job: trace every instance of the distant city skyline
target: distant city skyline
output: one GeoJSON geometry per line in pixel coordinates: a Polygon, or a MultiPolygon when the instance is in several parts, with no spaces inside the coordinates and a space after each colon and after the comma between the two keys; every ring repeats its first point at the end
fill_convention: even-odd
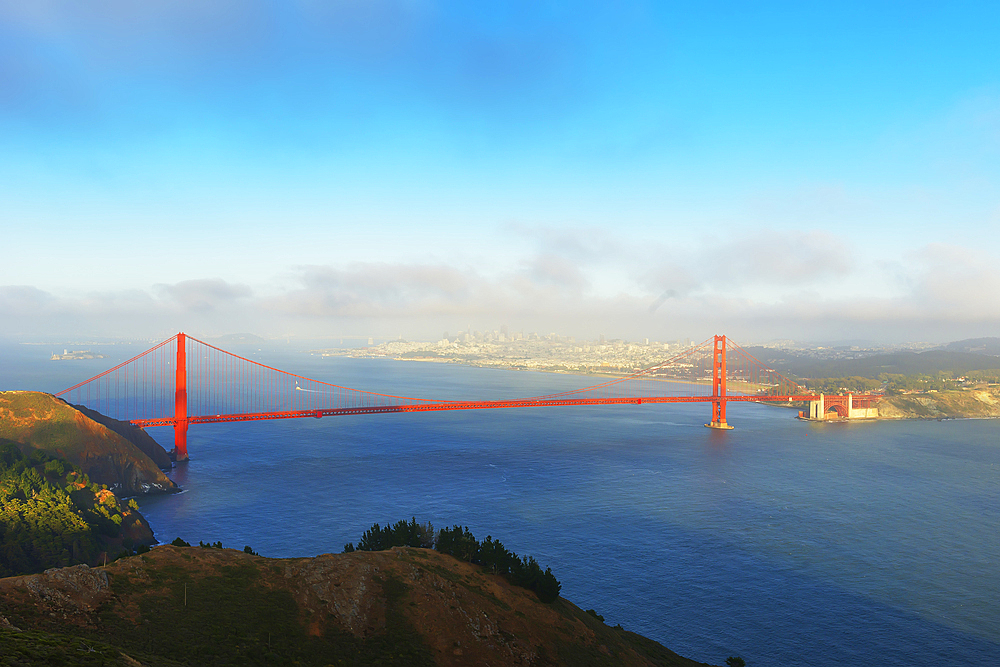
{"type": "Polygon", "coordinates": [[[820,8],[789,2],[676,5],[652,2],[489,5],[410,0],[173,3],[157,0],[140,3],[0,0],[0,336],[165,336],[180,330],[301,337],[357,335],[422,339],[461,329],[562,332],[585,338],[699,340],[718,332],[743,340],[945,341],[1000,334],[1000,9],[992,4],[842,3],[820,8]]]}

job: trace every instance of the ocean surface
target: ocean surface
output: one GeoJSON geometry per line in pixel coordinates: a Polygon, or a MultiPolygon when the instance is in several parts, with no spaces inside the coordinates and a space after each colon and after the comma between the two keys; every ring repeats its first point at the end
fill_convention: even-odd
{"type": "MultiPolygon", "coordinates": [[[[215,541],[278,558],[340,551],[373,524],[413,518],[436,526],[465,525],[480,539],[491,535],[519,554],[532,555],[562,582],[562,596],[696,660],[722,665],[728,655],[741,655],[749,666],[993,665],[1000,655],[1000,421],[976,420],[814,424],[797,421],[793,410],[749,404],[729,405],[730,432],[706,430],[707,404],[520,409],[342,417],[192,426],[189,435],[190,460],[170,473],[184,493],[139,500],[159,540],[215,541]]],[[[341,385],[428,398],[494,398],[529,396],[593,384],[587,377],[483,369],[441,364],[318,357],[284,349],[253,354],[272,366],[341,385]]],[[[48,346],[0,346],[0,388],[59,391],[145,349],[108,346],[104,360],[50,362],[48,346]]],[[[168,450],[173,442],[171,429],[149,429],[168,450]]],[[[703,388],[675,384],[677,394],[703,388]]]]}

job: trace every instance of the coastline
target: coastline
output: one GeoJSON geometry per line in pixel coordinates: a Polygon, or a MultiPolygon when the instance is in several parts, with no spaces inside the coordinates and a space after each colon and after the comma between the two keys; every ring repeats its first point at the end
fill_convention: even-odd
{"type": "MultiPolygon", "coordinates": [[[[453,359],[429,358],[384,357],[394,361],[426,363],[453,364],[467,367],[526,372],[533,372],[613,379],[624,379],[630,376],[629,374],[607,373],[588,371],[562,370],[539,368],[526,368],[515,366],[502,366],[490,364],[478,364],[465,362],[453,359]]],[[[711,384],[711,380],[686,380],[663,377],[645,378],[648,380],[705,386],[711,384]]]]}
{"type": "MultiPolygon", "coordinates": [[[[805,420],[820,423],[867,422],[913,420],[1000,419],[1000,387],[994,390],[973,390],[887,396],[878,401],[879,415],[875,417],[849,419],[805,420]],[[966,410],[958,409],[956,402],[963,403],[966,410]],[[914,409],[913,403],[919,404],[920,408],[914,409]]],[[[526,372],[547,373],[585,377],[603,378],[608,380],[623,379],[629,376],[615,373],[585,372],[559,369],[529,368],[469,363],[454,359],[399,357],[389,357],[395,361],[453,364],[469,367],[526,372]]],[[[659,377],[647,379],[654,381],[701,386],[711,386],[711,380],[690,380],[659,377]]],[[[777,408],[800,410],[802,405],[761,402],[760,404],[777,408]]],[[[746,395],[746,392],[733,391],[732,393],[746,395]]]]}

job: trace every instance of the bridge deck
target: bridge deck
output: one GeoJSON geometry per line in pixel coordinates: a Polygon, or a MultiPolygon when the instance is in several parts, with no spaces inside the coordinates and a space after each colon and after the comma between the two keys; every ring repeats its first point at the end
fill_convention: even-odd
{"type": "MultiPolygon", "coordinates": [[[[371,406],[232,414],[202,415],[188,415],[187,420],[188,424],[205,423],[240,422],[244,421],[354,415],[463,410],[594,405],[635,405],[665,403],[703,403],[720,401],[720,396],[636,397],[587,399],[558,399],[478,401],[445,401],[429,403],[371,406]]],[[[730,395],[721,398],[727,402],[782,402],[819,400],[819,394],[776,396],[730,395]]],[[[134,419],[130,423],[142,427],[164,426],[176,424],[176,419],[168,417],[155,419],[134,419]]],[[[871,400],[879,397],[867,395],[857,395],[854,400],[871,400]]]]}

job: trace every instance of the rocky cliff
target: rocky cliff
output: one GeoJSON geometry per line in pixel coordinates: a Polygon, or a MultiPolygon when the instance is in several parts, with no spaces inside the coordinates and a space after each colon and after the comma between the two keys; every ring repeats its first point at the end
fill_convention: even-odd
{"type": "MultiPolygon", "coordinates": [[[[106,485],[119,496],[126,496],[175,491],[177,486],[164,475],[157,463],[127,438],[50,394],[24,391],[0,392],[0,438],[17,443],[23,450],[39,449],[69,461],[84,470],[93,482],[106,485]]],[[[165,451],[153,442],[162,454],[162,458],[148,443],[144,444],[160,461],[169,464],[165,451]]],[[[116,421],[118,430],[127,433],[135,427],[116,421]]],[[[102,416],[102,421],[114,421],[107,418],[102,416]]]]}
{"type": "Polygon", "coordinates": [[[18,630],[45,632],[49,647],[62,643],[71,655],[74,638],[85,637],[91,649],[127,656],[126,664],[217,665],[232,664],[509,666],[514,665],[658,665],[693,667],[700,664],[677,655],[656,642],[607,624],[563,599],[544,605],[535,595],[477,567],[431,550],[408,548],[291,559],[270,559],[232,550],[211,548],[160,546],[145,554],[126,558],[102,568],[77,567],[0,580],[0,654],[6,646],[31,644],[18,630]]]}

